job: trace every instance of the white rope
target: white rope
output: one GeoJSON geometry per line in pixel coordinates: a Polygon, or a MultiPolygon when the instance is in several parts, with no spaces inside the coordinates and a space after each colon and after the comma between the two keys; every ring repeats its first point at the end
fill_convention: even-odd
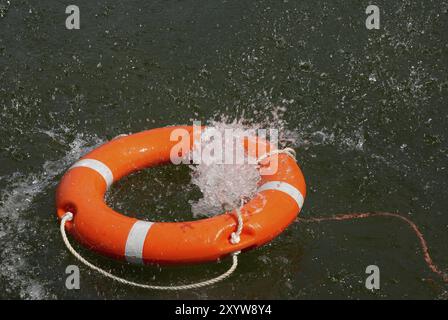
{"type": "MultiPolygon", "coordinates": [[[[94,265],[82,257],[71,245],[67,237],[65,230],[65,225],[67,221],[71,221],[73,218],[73,213],[67,211],[61,219],[60,230],[64,242],[67,248],[80,262],[104,276],[123,284],[146,289],[173,291],[181,290],[194,289],[214,284],[227,278],[236,270],[238,263],[238,255],[241,251],[234,252],[232,255],[232,265],[226,272],[212,279],[196,283],[188,284],[184,285],[168,286],[151,285],[133,282],[114,275],[94,265]]],[[[240,241],[240,237],[244,226],[241,210],[245,200],[241,199],[241,207],[235,209],[237,220],[237,230],[231,234],[230,242],[237,245],[240,241]]],[[[275,154],[286,154],[295,159],[296,153],[294,149],[290,148],[285,148],[280,150],[273,150],[257,159],[257,163],[258,163],[275,154]]]]}
{"type": "MultiPolygon", "coordinates": [[[[236,243],[237,245],[240,241],[240,236],[242,232],[243,227],[243,223],[242,214],[240,208],[237,208],[235,209],[238,222],[237,226],[237,230],[231,234],[230,242],[235,245],[236,243]]],[[[242,199],[242,203],[241,207],[243,205],[243,201],[242,199]]]]}
{"type": "Polygon", "coordinates": [[[132,286],[147,289],[173,291],[192,289],[203,287],[214,284],[223,280],[227,278],[236,270],[238,263],[238,255],[241,251],[233,252],[232,257],[233,261],[231,267],[227,271],[220,275],[214,278],[201,282],[183,285],[170,286],[150,285],[139,283],[133,282],[114,275],[94,265],[81,256],[71,245],[67,237],[65,229],[65,225],[67,221],[71,221],[73,218],[73,214],[70,212],[66,212],[61,220],[60,229],[61,234],[64,242],[68,250],[82,263],[92,269],[96,271],[104,276],[121,283],[132,286]]]}
{"type": "MultiPolygon", "coordinates": [[[[240,208],[236,208],[235,210],[237,219],[237,230],[231,234],[230,242],[233,244],[237,244],[240,242],[240,238],[242,231],[244,225],[241,211],[241,207],[243,207],[244,203],[244,199],[241,199],[241,204],[240,208]]],[[[270,152],[265,154],[257,159],[257,163],[259,163],[269,157],[275,154],[286,154],[291,157],[295,160],[296,156],[296,153],[294,149],[288,147],[283,149],[277,150],[273,150],[270,152]]]]}

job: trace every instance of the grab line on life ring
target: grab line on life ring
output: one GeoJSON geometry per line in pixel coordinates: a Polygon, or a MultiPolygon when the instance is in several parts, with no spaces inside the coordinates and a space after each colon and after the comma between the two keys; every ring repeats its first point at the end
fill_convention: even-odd
{"type": "Polygon", "coordinates": [[[222,281],[230,276],[237,268],[239,251],[232,253],[232,265],[227,271],[216,277],[211,279],[195,283],[180,285],[169,285],[165,286],[157,285],[151,285],[139,283],[127,280],[123,278],[116,276],[109,272],[96,266],[88,261],[75,250],[70,243],[66,234],[65,227],[67,221],[71,221],[73,218],[73,213],[69,212],[66,212],[61,219],[60,232],[67,249],[82,263],[93,270],[96,271],[106,277],[123,284],[146,289],[170,291],[176,291],[200,288],[222,281]]]}
{"type": "Polygon", "coordinates": [[[261,175],[261,181],[257,194],[240,208],[240,218],[236,210],[206,219],[183,222],[156,222],[144,221],[122,215],[106,205],[104,201],[104,195],[113,182],[135,171],[170,161],[170,149],[176,142],[170,141],[170,133],[177,128],[185,128],[190,131],[192,127],[167,127],[147,131],[114,139],[89,153],[69,168],[58,187],[56,198],[57,213],[60,219],[68,212],[74,212],[73,220],[66,223],[66,229],[82,244],[104,255],[134,263],[153,263],[166,264],[214,261],[236,251],[246,250],[263,245],[282,232],[295,219],[303,204],[306,191],[303,175],[291,151],[272,149],[269,143],[255,137],[257,147],[263,144],[268,145],[263,154],[258,154],[262,148],[256,148],[252,156],[260,160],[260,167],[273,160],[278,161],[278,168],[275,174],[261,175]],[[235,229],[239,232],[240,242],[235,241],[235,229]]]}
{"type": "MultiPolygon", "coordinates": [[[[114,275],[94,265],[81,256],[71,245],[67,237],[65,230],[65,223],[73,219],[73,213],[67,211],[62,217],[60,227],[60,231],[64,242],[68,250],[81,262],[85,265],[106,277],[124,284],[146,289],[174,291],[201,288],[221,281],[227,278],[236,270],[238,263],[238,256],[241,251],[236,251],[232,253],[232,265],[226,272],[212,279],[190,284],[169,286],[151,285],[134,282],[114,275]]],[[[133,226],[129,233],[126,245],[126,257],[132,257],[142,251],[143,242],[141,239],[145,237],[153,223],[144,221],[137,221],[133,226]]],[[[278,190],[284,192],[293,198],[301,208],[304,200],[302,194],[297,189],[286,183],[279,181],[273,181],[263,184],[259,191],[268,190],[278,190]]],[[[112,171],[104,164],[98,161],[90,159],[85,159],[76,163],[71,167],[83,166],[94,170],[102,176],[109,188],[113,181],[112,171]]],[[[240,208],[236,208],[238,223],[237,231],[232,233],[231,244],[237,244],[240,240],[240,235],[243,226],[243,222],[240,208]]],[[[295,154],[291,155],[287,149],[282,150],[276,150],[276,154],[284,153],[295,158],[295,154]]],[[[258,162],[262,161],[259,158],[258,162]]]]}
{"type": "MultiPolygon", "coordinates": [[[[128,262],[136,264],[143,264],[142,253],[145,240],[150,229],[154,224],[154,222],[141,220],[137,220],[133,225],[128,235],[125,248],[125,255],[128,262]]],[[[283,192],[290,196],[297,204],[299,208],[302,208],[304,201],[303,197],[299,190],[286,182],[278,181],[270,181],[260,186],[257,190],[259,192],[267,190],[275,190],[283,192]]],[[[71,168],[80,167],[90,168],[102,176],[109,188],[112,184],[113,180],[113,175],[110,169],[103,163],[94,159],[83,159],[73,165],[71,168]]],[[[233,245],[237,243],[236,240],[232,240],[233,245]]]]}

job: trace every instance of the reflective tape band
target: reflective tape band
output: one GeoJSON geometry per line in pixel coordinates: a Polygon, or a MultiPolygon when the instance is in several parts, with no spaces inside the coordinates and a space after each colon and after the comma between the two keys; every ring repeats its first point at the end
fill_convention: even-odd
{"type": "Polygon", "coordinates": [[[89,168],[95,171],[101,175],[104,179],[106,183],[108,188],[112,185],[113,181],[113,174],[109,167],[102,162],[98,160],[92,159],[83,159],[73,164],[70,169],[78,167],[84,167],[89,168]]]}
{"type": "Polygon", "coordinates": [[[137,264],[143,264],[143,249],[145,240],[148,232],[151,227],[154,223],[152,222],[138,220],[135,222],[130,231],[126,242],[125,251],[126,261],[137,264]]]}
{"type": "Polygon", "coordinates": [[[270,181],[266,183],[259,187],[258,192],[264,191],[267,190],[276,190],[281,191],[287,194],[292,198],[295,200],[299,207],[300,208],[302,208],[304,202],[304,198],[300,191],[296,188],[290,184],[282,181],[270,181]]]}

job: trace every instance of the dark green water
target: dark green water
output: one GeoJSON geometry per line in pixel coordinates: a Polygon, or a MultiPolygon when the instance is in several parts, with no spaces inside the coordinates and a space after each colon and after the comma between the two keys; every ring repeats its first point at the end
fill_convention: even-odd
{"type": "MultiPolygon", "coordinates": [[[[177,293],[146,291],[119,285],[81,267],[81,290],[65,290],[65,267],[77,262],[66,250],[60,238],[54,207],[54,193],[59,179],[70,164],[91,148],[120,134],[169,125],[191,123],[192,118],[205,121],[219,114],[234,116],[244,111],[246,118],[262,119],[276,106],[286,107],[285,120],[299,138],[294,145],[308,184],[308,196],[302,213],[304,217],[327,216],[337,213],[381,210],[402,213],[418,224],[427,239],[433,259],[445,271],[448,267],[447,159],[448,47],[448,1],[375,1],[381,11],[381,29],[368,31],[365,26],[365,9],[370,1],[125,1],[0,1],[0,298],[264,298],[302,299],[317,298],[401,298],[448,299],[447,285],[430,272],[422,258],[416,237],[405,224],[386,218],[307,225],[296,223],[270,244],[241,256],[239,269],[231,278],[213,287],[177,293]],[[364,287],[365,268],[373,263],[381,269],[381,289],[372,293],[364,287]],[[79,5],[81,13],[81,30],[65,30],[65,7],[71,4],[79,5]]],[[[147,212],[148,219],[186,219],[190,213],[189,200],[199,195],[190,185],[187,168],[159,168],[129,177],[115,186],[108,199],[113,206],[127,212],[147,212]]],[[[98,257],[78,247],[91,260],[133,280],[165,284],[195,281],[216,275],[226,269],[230,262],[184,267],[133,267],[98,257]]]]}

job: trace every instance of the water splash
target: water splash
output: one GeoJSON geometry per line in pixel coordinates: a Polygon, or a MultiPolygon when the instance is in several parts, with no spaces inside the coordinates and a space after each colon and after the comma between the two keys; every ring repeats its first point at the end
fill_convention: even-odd
{"type": "Polygon", "coordinates": [[[195,202],[191,202],[193,215],[195,217],[203,215],[214,215],[238,207],[242,199],[250,198],[255,195],[260,175],[255,163],[251,164],[246,154],[237,152],[233,146],[244,137],[249,135],[253,135],[253,128],[244,124],[241,120],[235,119],[231,122],[221,121],[212,121],[206,129],[201,133],[201,143],[194,146],[193,150],[193,154],[201,154],[203,159],[198,165],[192,166],[191,182],[199,188],[204,197],[195,202]],[[215,140],[210,138],[210,134],[218,134],[224,138],[220,141],[223,152],[227,158],[229,151],[234,160],[233,164],[222,163],[217,157],[211,157],[208,161],[204,161],[204,157],[206,150],[214,144],[215,140]],[[231,128],[232,135],[227,134],[231,128]]]}
{"type": "MultiPolygon", "coordinates": [[[[63,172],[71,163],[103,141],[95,136],[89,136],[78,133],[72,142],[68,143],[68,151],[61,159],[45,162],[39,172],[27,175],[17,172],[8,177],[4,178],[8,184],[0,198],[0,278],[7,282],[6,292],[18,292],[21,299],[37,299],[50,298],[52,294],[47,291],[43,282],[35,280],[35,275],[33,271],[36,267],[34,262],[30,261],[28,257],[34,254],[38,254],[40,247],[35,245],[35,241],[28,236],[38,230],[38,221],[27,216],[27,212],[31,207],[36,197],[50,187],[55,186],[57,182],[55,178],[63,172]]],[[[62,140],[61,136],[55,130],[48,135],[55,140],[62,140]]]]}
{"type": "MultiPolygon", "coordinates": [[[[223,135],[225,129],[233,129],[244,133],[248,132],[255,132],[260,129],[276,129],[278,133],[278,148],[290,147],[298,149],[299,155],[316,146],[333,146],[341,153],[350,152],[366,152],[366,144],[365,131],[361,125],[350,132],[342,132],[336,128],[324,126],[317,120],[299,123],[298,127],[292,128],[287,120],[299,117],[308,118],[295,108],[297,103],[294,99],[282,99],[277,105],[273,103],[270,92],[261,92],[253,103],[243,107],[238,106],[228,110],[224,113],[216,113],[212,119],[208,121],[205,125],[213,127],[223,135]]],[[[249,198],[254,196],[256,192],[256,186],[260,178],[257,174],[255,166],[222,165],[216,164],[208,166],[202,164],[192,168],[192,183],[198,187],[203,194],[203,198],[198,201],[192,202],[192,212],[195,217],[202,215],[215,215],[223,212],[223,204],[229,204],[233,208],[240,205],[240,198],[249,198]]],[[[204,142],[201,148],[204,149],[204,142]]]]}
{"type": "Polygon", "coordinates": [[[236,148],[228,148],[233,144],[242,141],[243,137],[253,136],[261,129],[277,129],[279,137],[279,147],[297,140],[297,133],[287,129],[287,121],[283,119],[287,107],[270,107],[270,112],[262,114],[254,112],[252,117],[246,116],[243,110],[239,116],[232,118],[226,115],[218,114],[207,123],[207,129],[202,132],[200,148],[196,144],[193,149],[193,154],[198,153],[202,154],[215,143],[210,137],[210,131],[216,131],[222,138],[222,148],[225,152],[232,152],[233,164],[224,164],[213,161],[192,166],[191,182],[199,188],[204,196],[197,201],[191,201],[193,217],[215,215],[239,207],[242,201],[255,197],[260,176],[256,163],[246,155],[236,152],[236,148]],[[232,130],[233,136],[226,134],[228,129],[232,130]]]}

